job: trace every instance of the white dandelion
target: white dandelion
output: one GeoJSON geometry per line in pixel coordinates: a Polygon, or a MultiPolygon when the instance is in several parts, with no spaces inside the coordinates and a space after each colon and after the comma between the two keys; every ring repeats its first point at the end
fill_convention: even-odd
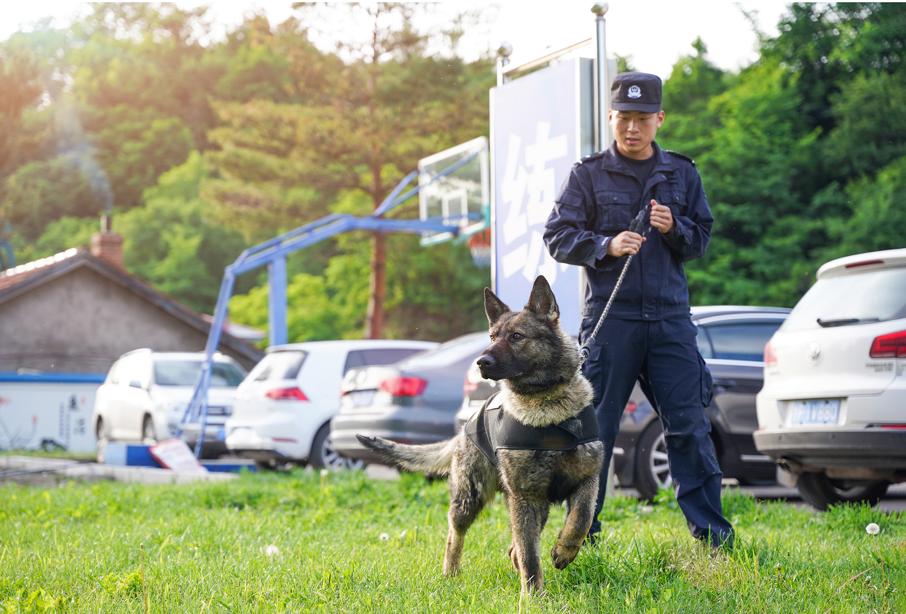
{"type": "Polygon", "coordinates": [[[389,539],[389,534],[384,532],[379,535],[379,539],[382,541],[388,541],[389,539]]]}
{"type": "Polygon", "coordinates": [[[320,476],[323,478],[327,477],[329,474],[329,470],[325,468],[322,468],[320,471],[320,476]]]}
{"type": "Polygon", "coordinates": [[[280,552],[278,547],[273,544],[269,544],[265,549],[265,554],[269,557],[277,556],[280,552]]]}
{"type": "Polygon", "coordinates": [[[877,535],[880,531],[880,526],[876,523],[872,522],[865,526],[866,532],[870,535],[877,535]]]}

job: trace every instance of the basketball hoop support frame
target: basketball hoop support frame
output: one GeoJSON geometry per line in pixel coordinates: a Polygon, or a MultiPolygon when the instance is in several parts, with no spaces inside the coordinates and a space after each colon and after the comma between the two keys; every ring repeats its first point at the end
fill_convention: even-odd
{"type": "Polygon", "coordinates": [[[346,214],[332,214],[244,250],[236,260],[225,269],[205,349],[205,358],[190,401],[183,413],[180,425],[195,422],[200,422],[194,453],[196,457],[200,457],[204,441],[208,415],[208,391],[211,380],[213,355],[218,348],[226,319],[228,306],[235,280],[239,275],[268,265],[269,297],[269,345],[277,345],[287,343],[286,278],[286,256],[341,233],[359,230],[385,234],[401,232],[410,233],[449,233],[453,236],[459,236],[461,226],[448,224],[441,218],[419,219],[384,219],[384,215],[416,195],[421,188],[456,171],[482,152],[475,152],[450,165],[427,182],[404,191],[419,174],[413,170],[400,181],[370,216],[358,217],[346,214]]]}

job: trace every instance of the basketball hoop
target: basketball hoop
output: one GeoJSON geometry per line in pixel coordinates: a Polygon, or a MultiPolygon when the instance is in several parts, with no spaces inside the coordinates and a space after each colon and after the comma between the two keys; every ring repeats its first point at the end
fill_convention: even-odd
{"type": "Polygon", "coordinates": [[[474,264],[479,267],[488,267],[491,263],[491,232],[490,228],[486,228],[469,236],[467,243],[471,253],[474,264]]]}

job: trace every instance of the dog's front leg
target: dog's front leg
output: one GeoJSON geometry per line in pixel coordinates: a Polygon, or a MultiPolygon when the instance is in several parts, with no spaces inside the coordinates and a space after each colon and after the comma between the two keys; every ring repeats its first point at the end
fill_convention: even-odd
{"type": "Polygon", "coordinates": [[[568,512],[564,526],[551,553],[555,567],[561,570],[575,559],[587,534],[593,520],[594,510],[600,477],[596,474],[580,483],[576,490],[571,494],[568,500],[568,512]]]}
{"type": "Polygon", "coordinates": [[[540,556],[540,535],[547,513],[548,502],[539,502],[511,497],[509,503],[514,552],[519,567],[522,592],[541,592],[543,584],[540,556]]]}

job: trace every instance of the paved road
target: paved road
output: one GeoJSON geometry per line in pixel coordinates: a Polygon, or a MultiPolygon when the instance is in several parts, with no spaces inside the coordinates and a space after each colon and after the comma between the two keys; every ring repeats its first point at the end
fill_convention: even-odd
{"type": "MultiPolygon", "coordinates": [[[[759,486],[755,487],[743,486],[742,490],[751,494],[758,499],[767,501],[776,500],[787,501],[792,504],[799,506],[808,507],[806,503],[802,501],[796,490],[779,486],[759,486]]],[[[886,498],[879,504],[879,508],[884,511],[906,511],[906,483],[891,486],[886,498]]],[[[371,478],[389,480],[398,479],[398,472],[394,469],[378,465],[369,465],[365,471],[371,478]]],[[[617,489],[617,493],[632,496],[637,496],[636,490],[628,489],[617,489]]]]}
{"type": "MultiPolygon", "coordinates": [[[[800,499],[796,490],[778,486],[761,486],[757,487],[741,487],[744,491],[749,492],[759,499],[768,500],[785,500],[798,505],[807,505],[800,499]]],[[[906,483],[891,486],[885,498],[879,505],[879,509],[886,511],[906,511],[906,483]]]]}

